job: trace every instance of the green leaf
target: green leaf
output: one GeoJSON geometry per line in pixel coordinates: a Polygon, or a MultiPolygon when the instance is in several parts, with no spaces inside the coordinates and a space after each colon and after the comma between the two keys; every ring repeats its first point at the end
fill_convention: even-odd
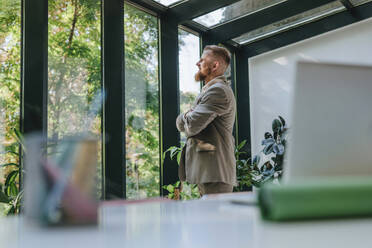
{"type": "Polygon", "coordinates": [[[15,197],[18,195],[18,189],[16,185],[15,184],[15,183],[11,184],[7,187],[7,192],[8,196],[15,197]]]}
{"type": "Polygon", "coordinates": [[[17,176],[19,172],[18,170],[13,170],[15,171],[10,172],[7,177],[5,182],[5,186],[7,186],[7,187],[11,185],[12,184],[14,184],[17,176]]]}
{"type": "Polygon", "coordinates": [[[179,152],[178,151],[177,157],[177,161],[178,165],[180,165],[181,155],[183,153],[179,152]]]}
{"type": "Polygon", "coordinates": [[[272,143],[268,145],[263,149],[263,153],[266,155],[270,154],[273,150],[273,147],[274,143],[272,143]]]}
{"type": "Polygon", "coordinates": [[[284,127],[286,123],[283,117],[279,116],[278,116],[281,122],[283,127],[284,127]]]}
{"type": "Polygon", "coordinates": [[[169,186],[168,184],[166,188],[168,192],[173,193],[174,191],[174,186],[170,184],[169,186]]]}
{"type": "Polygon", "coordinates": [[[272,128],[273,132],[279,132],[281,130],[282,124],[280,121],[281,120],[275,119],[274,119],[272,123],[272,128]]]}
{"type": "Polygon", "coordinates": [[[18,156],[19,156],[19,153],[16,152],[11,150],[6,150],[8,151],[1,152],[0,154],[12,154],[18,156]]]}
{"type": "Polygon", "coordinates": [[[237,149],[239,150],[244,147],[247,141],[248,140],[244,140],[238,145],[237,149]]]}
{"type": "Polygon", "coordinates": [[[15,128],[13,128],[13,131],[15,135],[13,135],[13,136],[22,147],[23,150],[26,151],[24,144],[24,139],[22,134],[15,128]]]}
{"type": "Polygon", "coordinates": [[[253,166],[254,165],[258,165],[260,161],[260,157],[261,156],[258,155],[254,156],[254,157],[252,161],[253,166]]]}
{"type": "Polygon", "coordinates": [[[168,152],[170,152],[176,148],[178,148],[176,146],[172,146],[168,148],[164,153],[165,154],[168,152]]]}
{"type": "Polygon", "coordinates": [[[178,147],[175,147],[171,150],[170,155],[171,159],[173,160],[174,157],[177,153],[179,148],[178,147]]]}
{"type": "Polygon", "coordinates": [[[0,165],[0,167],[14,166],[19,167],[19,164],[15,163],[8,163],[0,165]]]}

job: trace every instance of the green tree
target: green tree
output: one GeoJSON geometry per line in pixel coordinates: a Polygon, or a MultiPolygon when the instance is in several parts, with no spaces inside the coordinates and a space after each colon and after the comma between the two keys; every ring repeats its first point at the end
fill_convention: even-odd
{"type": "MultiPolygon", "coordinates": [[[[48,1],[48,137],[52,140],[51,143],[57,143],[66,136],[70,136],[80,132],[88,133],[100,141],[101,125],[101,114],[98,113],[94,116],[90,116],[88,111],[94,97],[101,90],[101,0],[72,0],[64,1],[48,1]]],[[[101,187],[101,151],[99,151],[97,165],[98,197],[100,197],[101,187]]]]}
{"type": "Polygon", "coordinates": [[[73,134],[77,132],[89,131],[99,136],[100,130],[100,115],[95,120],[93,127],[86,127],[86,118],[88,118],[88,108],[94,96],[101,87],[101,53],[100,48],[101,44],[100,33],[100,0],[72,0],[70,1],[53,1],[49,2],[49,21],[48,78],[48,133],[50,137],[57,141],[64,136],[73,134]]]}
{"type": "Polygon", "coordinates": [[[125,32],[125,81],[126,91],[125,96],[126,102],[125,106],[126,122],[126,154],[127,176],[127,194],[128,198],[138,198],[158,196],[159,194],[159,103],[158,54],[158,25],[157,18],[149,14],[137,9],[130,5],[125,4],[124,30],[125,32]]]}
{"type": "MultiPolygon", "coordinates": [[[[5,180],[10,174],[15,175],[14,181],[18,186],[18,174],[12,172],[17,170],[17,164],[19,163],[18,146],[12,130],[19,129],[20,91],[20,52],[21,24],[21,1],[16,1],[0,0],[0,152],[0,165],[7,165],[0,168],[0,191],[5,191],[5,180]]],[[[0,214],[4,206],[0,204],[0,214]]]]}

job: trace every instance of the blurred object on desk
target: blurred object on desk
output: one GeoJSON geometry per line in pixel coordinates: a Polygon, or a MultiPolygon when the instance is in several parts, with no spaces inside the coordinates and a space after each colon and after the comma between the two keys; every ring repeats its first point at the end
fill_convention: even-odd
{"type": "Polygon", "coordinates": [[[26,144],[27,154],[25,164],[26,173],[25,182],[25,213],[27,218],[42,224],[51,225],[78,224],[95,224],[97,221],[97,212],[98,204],[95,198],[95,184],[97,153],[97,140],[85,137],[69,137],[54,143],[46,141],[36,134],[26,138],[26,144]]]}
{"type": "Polygon", "coordinates": [[[333,218],[343,218],[372,216],[372,177],[332,177],[328,178],[322,178],[307,180],[300,182],[279,185],[269,184],[264,186],[259,192],[259,204],[262,217],[267,220],[280,221],[333,218]]]}

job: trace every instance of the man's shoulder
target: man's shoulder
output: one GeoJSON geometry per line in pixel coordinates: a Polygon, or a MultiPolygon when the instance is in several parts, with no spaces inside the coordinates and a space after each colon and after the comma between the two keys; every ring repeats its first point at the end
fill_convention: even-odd
{"type": "Polygon", "coordinates": [[[214,93],[220,92],[222,94],[228,94],[232,93],[232,90],[229,83],[225,81],[221,80],[218,81],[208,88],[207,92],[216,92],[214,93]]]}
{"type": "Polygon", "coordinates": [[[226,87],[223,82],[216,82],[205,91],[205,95],[212,94],[224,94],[222,95],[226,94],[226,87]]]}

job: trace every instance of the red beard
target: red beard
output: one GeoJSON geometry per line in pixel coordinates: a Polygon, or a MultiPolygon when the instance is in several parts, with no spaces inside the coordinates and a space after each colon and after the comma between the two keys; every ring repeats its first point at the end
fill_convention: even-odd
{"type": "Polygon", "coordinates": [[[206,74],[203,73],[199,70],[195,75],[195,81],[204,81],[209,74],[211,73],[211,69],[209,67],[206,74]]]}

